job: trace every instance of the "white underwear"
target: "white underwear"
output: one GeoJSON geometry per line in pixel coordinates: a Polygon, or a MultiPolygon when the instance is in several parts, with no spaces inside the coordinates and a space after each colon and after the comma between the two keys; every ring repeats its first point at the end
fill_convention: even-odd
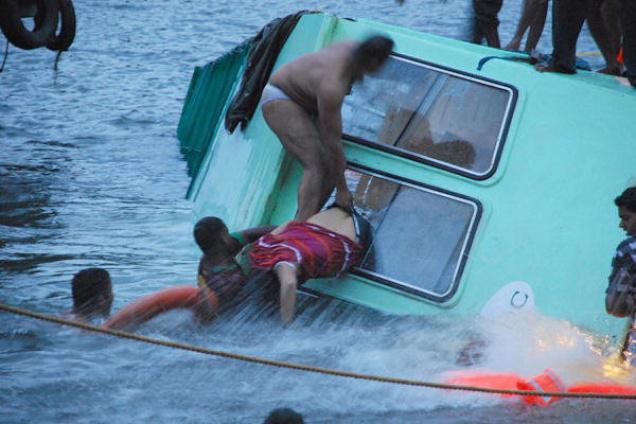
{"type": "Polygon", "coordinates": [[[267,83],[262,92],[261,97],[259,104],[261,107],[266,104],[272,101],[277,100],[291,100],[282,90],[275,86],[269,83],[267,83]]]}

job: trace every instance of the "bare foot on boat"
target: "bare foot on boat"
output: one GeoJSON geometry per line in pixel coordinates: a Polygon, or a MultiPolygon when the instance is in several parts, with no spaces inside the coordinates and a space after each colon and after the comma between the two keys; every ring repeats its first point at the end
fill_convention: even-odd
{"type": "Polygon", "coordinates": [[[555,66],[549,63],[538,63],[534,65],[535,70],[539,72],[550,72],[568,74],[572,74],[576,73],[575,71],[571,71],[565,70],[563,68],[555,66]]]}
{"type": "Polygon", "coordinates": [[[628,79],[624,77],[618,76],[615,77],[615,78],[620,84],[625,86],[627,87],[631,87],[631,85],[628,79]]]}
{"type": "Polygon", "coordinates": [[[521,42],[521,39],[519,38],[513,38],[504,48],[504,50],[511,51],[519,51],[521,42]]]}
{"type": "Polygon", "coordinates": [[[608,66],[597,71],[600,73],[617,76],[621,76],[621,73],[620,66],[608,66]]]}

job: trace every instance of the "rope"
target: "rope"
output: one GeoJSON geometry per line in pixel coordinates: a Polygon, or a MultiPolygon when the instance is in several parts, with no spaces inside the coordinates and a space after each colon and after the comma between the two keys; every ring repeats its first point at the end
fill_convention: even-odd
{"type": "Polygon", "coordinates": [[[62,52],[62,50],[59,50],[56,55],[55,61],[54,64],[54,71],[58,71],[58,63],[60,59],[62,52]]]}
{"type": "Polygon", "coordinates": [[[8,54],[9,46],[9,42],[7,38],[6,44],[3,61],[2,60],[2,65],[0,65],[0,73],[3,72],[6,62],[8,54]]]}
{"type": "Polygon", "coordinates": [[[636,395],[592,393],[548,392],[503,389],[499,389],[462,385],[455,385],[359,373],[274,360],[260,357],[211,349],[199,346],[153,338],[118,330],[108,329],[85,323],[27,310],[2,303],[0,303],[0,310],[27,317],[82,329],[89,331],[161,346],[259,364],[341,377],[395,384],[440,389],[468,391],[487,393],[531,396],[573,398],[624,399],[636,400],[636,395]]]}

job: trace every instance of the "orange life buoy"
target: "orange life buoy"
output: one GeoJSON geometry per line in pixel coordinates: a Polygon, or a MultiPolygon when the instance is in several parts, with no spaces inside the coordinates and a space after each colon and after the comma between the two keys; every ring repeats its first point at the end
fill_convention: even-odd
{"type": "MultiPolygon", "coordinates": [[[[129,304],[120,310],[104,323],[103,327],[111,329],[119,329],[139,325],[162,313],[173,309],[186,308],[190,309],[194,307],[198,304],[200,298],[198,297],[199,289],[193,286],[176,286],[161,290],[152,294],[143,297],[129,304]]],[[[218,300],[214,292],[208,290],[207,295],[208,300],[214,308],[218,308],[218,300]]]]}
{"type": "MultiPolygon", "coordinates": [[[[499,373],[480,371],[464,371],[455,373],[444,381],[449,384],[471,386],[492,389],[511,390],[520,390],[546,392],[561,392],[565,391],[565,386],[560,379],[553,371],[549,369],[529,380],[514,373],[499,373]]],[[[559,397],[531,396],[526,396],[522,395],[521,397],[524,402],[532,405],[547,406],[557,400],[559,397]]],[[[516,396],[512,394],[500,393],[499,396],[505,397],[516,396]]]]}
{"type": "Polygon", "coordinates": [[[577,393],[604,393],[613,394],[636,395],[636,387],[632,386],[627,386],[610,383],[589,382],[587,383],[578,383],[573,385],[568,388],[568,392],[577,393]]]}
{"type": "MultiPolygon", "coordinates": [[[[546,369],[544,372],[534,377],[527,381],[517,383],[517,388],[520,390],[543,392],[565,392],[566,388],[565,384],[562,381],[551,369],[546,369]]],[[[541,406],[544,407],[549,405],[559,399],[559,397],[551,396],[522,396],[523,401],[528,404],[541,406]]]]}
{"type": "MultiPolygon", "coordinates": [[[[525,378],[513,373],[499,373],[480,371],[461,371],[453,373],[453,375],[445,380],[445,383],[449,384],[471,386],[490,389],[513,390],[517,390],[518,383],[525,382],[525,378]]],[[[506,397],[515,396],[510,394],[498,394],[499,396],[506,397]]]]}

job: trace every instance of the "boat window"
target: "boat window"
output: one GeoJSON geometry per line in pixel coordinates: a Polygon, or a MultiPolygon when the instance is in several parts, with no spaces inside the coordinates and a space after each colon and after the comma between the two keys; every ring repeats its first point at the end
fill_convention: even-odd
{"type": "Polygon", "coordinates": [[[343,133],[345,138],[382,148],[416,160],[421,160],[469,176],[480,179],[486,178],[493,173],[513,102],[513,89],[508,87],[419,63],[405,58],[392,56],[378,73],[366,77],[360,82],[353,85],[351,94],[346,97],[343,107],[343,133]]]}
{"type": "Polygon", "coordinates": [[[477,201],[431,188],[400,181],[394,178],[355,168],[346,170],[347,180],[357,208],[370,222],[373,229],[373,241],[360,266],[353,272],[374,280],[397,287],[403,290],[435,300],[446,300],[455,292],[468,251],[480,209],[477,201]]]}

